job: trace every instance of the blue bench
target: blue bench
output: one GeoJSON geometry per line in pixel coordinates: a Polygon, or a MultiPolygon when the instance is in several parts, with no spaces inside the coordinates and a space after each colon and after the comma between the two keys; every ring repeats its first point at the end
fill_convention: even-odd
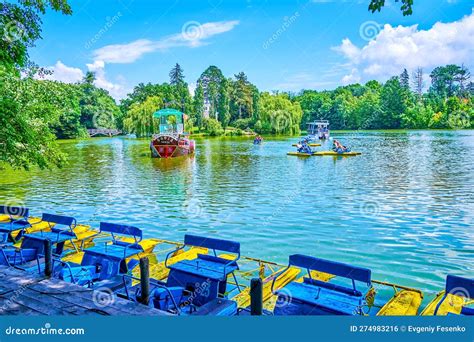
{"type": "Polygon", "coordinates": [[[47,222],[51,231],[47,232],[41,231],[24,235],[19,249],[9,246],[4,246],[1,250],[2,257],[0,259],[0,264],[12,266],[21,266],[29,262],[36,260],[39,266],[39,260],[44,254],[44,242],[49,239],[54,247],[53,254],[60,255],[63,253],[65,243],[70,240],[77,252],[77,249],[72,240],[76,238],[74,231],[76,224],[76,219],[72,217],[52,214],[44,213],[40,222],[47,222]]]}
{"type": "MultiPolygon", "coordinates": [[[[434,315],[436,316],[440,307],[447,297],[448,294],[453,294],[460,297],[468,299],[474,299],[474,279],[471,279],[452,275],[448,275],[446,279],[445,293],[437,305],[434,311],[434,315]]],[[[473,315],[474,309],[465,307],[461,312],[462,315],[473,315]]]]}
{"type": "Polygon", "coordinates": [[[368,290],[372,287],[371,280],[371,270],[346,264],[313,257],[297,254],[290,256],[288,267],[275,277],[272,284],[272,292],[278,296],[278,302],[283,304],[275,306],[274,315],[358,315],[362,314],[362,308],[365,303],[365,296],[368,290]],[[274,291],[274,284],[278,277],[291,267],[297,267],[308,270],[308,277],[303,277],[303,282],[292,282],[279,290],[274,291]],[[311,271],[313,270],[331,274],[339,278],[349,279],[352,283],[352,287],[321,281],[311,278],[311,271]],[[366,286],[364,293],[356,288],[356,281],[364,283],[366,286]],[[289,296],[292,301],[287,301],[289,296]]]}
{"type": "Polygon", "coordinates": [[[9,222],[0,222],[0,243],[16,243],[21,238],[23,234],[25,229],[31,226],[28,220],[29,216],[29,208],[22,207],[16,206],[8,206],[2,205],[0,208],[0,214],[9,216],[9,222]],[[13,237],[12,233],[19,230],[17,236],[13,237]]]}
{"type": "Polygon", "coordinates": [[[213,254],[198,254],[197,259],[180,261],[172,265],[168,264],[169,257],[177,251],[170,252],[166,257],[165,264],[170,270],[166,283],[166,289],[161,288],[154,291],[153,300],[155,307],[165,310],[170,309],[171,302],[169,297],[171,292],[174,301],[181,305],[184,303],[191,308],[200,307],[218,298],[224,297],[227,289],[227,276],[232,275],[235,281],[237,289],[241,290],[234,272],[239,268],[237,262],[240,257],[240,243],[233,241],[218,239],[186,234],[184,238],[184,245],[177,250],[189,247],[202,247],[211,250],[213,254]],[[230,260],[218,257],[217,251],[227,252],[235,255],[234,259],[230,260]]]}
{"type": "Polygon", "coordinates": [[[138,260],[131,260],[127,262],[128,258],[136,256],[144,251],[140,243],[143,235],[141,229],[131,226],[104,222],[100,222],[100,234],[110,234],[110,238],[101,243],[84,250],[84,255],[81,264],[66,263],[62,263],[61,267],[58,272],[61,279],[81,285],[91,285],[93,282],[107,280],[120,274],[127,273],[127,271],[137,265],[138,260]],[[127,237],[133,237],[134,242],[125,242],[117,239],[118,236],[127,237]]]}
{"type": "MultiPolygon", "coordinates": [[[[42,222],[46,222],[48,224],[50,231],[43,231],[43,230],[29,234],[24,234],[24,239],[22,243],[22,248],[24,244],[27,249],[30,241],[35,240],[43,241],[47,239],[51,241],[52,243],[62,247],[66,241],[70,241],[77,238],[74,230],[77,225],[77,221],[74,217],[59,215],[44,213],[42,215],[41,221],[34,224],[38,224],[42,222]]],[[[56,254],[61,254],[62,250],[60,251],[56,251],[56,254]]]]}

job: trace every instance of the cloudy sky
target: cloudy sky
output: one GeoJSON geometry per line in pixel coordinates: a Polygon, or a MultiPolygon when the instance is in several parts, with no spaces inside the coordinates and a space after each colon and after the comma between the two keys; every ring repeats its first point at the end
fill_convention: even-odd
{"type": "Polygon", "coordinates": [[[433,67],[450,63],[465,64],[474,72],[474,16],[472,0],[415,0],[414,16],[402,17],[398,4],[390,0],[381,13],[372,14],[367,11],[369,0],[315,0],[297,1],[269,0],[265,1],[249,0],[177,0],[173,1],[155,0],[71,0],[73,16],[65,16],[51,12],[44,16],[43,38],[29,53],[37,64],[54,69],[53,78],[67,82],[74,82],[81,79],[87,70],[95,71],[97,77],[96,85],[108,90],[117,100],[123,97],[139,82],[167,82],[169,69],[177,62],[184,68],[187,82],[192,86],[203,70],[210,65],[217,65],[228,78],[242,70],[246,73],[250,81],[263,90],[333,89],[339,85],[376,79],[382,82],[406,68],[412,70],[422,66],[428,73],[433,67]]]}

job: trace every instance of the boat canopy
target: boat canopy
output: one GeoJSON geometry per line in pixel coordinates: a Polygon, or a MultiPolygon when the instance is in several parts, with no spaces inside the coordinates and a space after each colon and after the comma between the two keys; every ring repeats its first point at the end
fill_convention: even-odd
{"type": "Polygon", "coordinates": [[[329,121],[327,120],[319,120],[312,122],[308,123],[308,126],[317,127],[322,127],[320,128],[328,127],[329,125],[329,121]]]}
{"type": "Polygon", "coordinates": [[[159,124],[160,133],[176,133],[180,134],[183,133],[184,127],[184,116],[185,114],[178,110],[170,108],[165,108],[154,112],[153,117],[160,120],[160,126],[159,124]]]}

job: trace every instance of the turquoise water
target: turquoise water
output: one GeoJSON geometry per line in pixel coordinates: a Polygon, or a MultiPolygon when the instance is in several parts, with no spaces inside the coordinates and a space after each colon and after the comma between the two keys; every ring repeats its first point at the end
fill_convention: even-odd
{"type": "Polygon", "coordinates": [[[303,159],[286,155],[296,138],[266,139],[262,146],[254,146],[248,138],[197,140],[197,152],[194,157],[163,160],[149,158],[147,141],[130,138],[101,138],[82,141],[63,141],[60,146],[70,155],[70,164],[61,170],[43,171],[3,171],[0,183],[0,202],[13,204],[22,203],[30,207],[35,215],[52,212],[74,215],[82,223],[97,224],[100,220],[127,223],[143,228],[146,236],[182,241],[184,233],[188,232],[238,240],[242,243],[243,254],[285,263],[289,254],[302,253],[352,263],[372,269],[374,278],[420,288],[431,293],[442,288],[446,274],[450,273],[472,277],[474,273],[473,191],[474,187],[474,131],[418,131],[414,132],[362,132],[333,134],[364,155],[350,158],[316,157],[303,159]]]}

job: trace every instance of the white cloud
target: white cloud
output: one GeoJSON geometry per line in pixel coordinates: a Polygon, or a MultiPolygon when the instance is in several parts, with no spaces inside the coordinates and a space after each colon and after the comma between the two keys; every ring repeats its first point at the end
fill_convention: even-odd
{"type": "Polygon", "coordinates": [[[126,96],[129,91],[125,85],[125,81],[123,77],[119,77],[119,82],[115,83],[107,80],[105,70],[105,62],[97,60],[90,64],[86,64],[89,71],[94,72],[95,74],[95,80],[94,85],[103,89],[107,90],[112,97],[118,100],[126,96]]]}
{"type": "Polygon", "coordinates": [[[235,20],[229,21],[213,22],[202,24],[195,22],[189,22],[182,26],[182,32],[168,36],[156,41],[145,39],[139,39],[126,44],[117,44],[105,46],[96,50],[93,52],[94,60],[100,60],[106,63],[131,63],[135,61],[145,54],[156,51],[161,51],[176,47],[197,47],[207,44],[206,39],[216,35],[230,31],[240,22],[235,20]]]}
{"type": "Polygon", "coordinates": [[[45,68],[53,72],[53,74],[44,76],[43,79],[60,81],[67,83],[74,83],[80,81],[84,76],[83,72],[80,68],[69,67],[63,64],[59,59],[54,66],[45,68]]]}
{"type": "MultiPolygon", "coordinates": [[[[206,40],[216,35],[230,31],[240,22],[235,20],[231,21],[210,22],[202,24],[195,22],[188,22],[183,25],[181,33],[174,34],[155,41],[144,39],[139,39],[126,44],[117,44],[105,46],[94,51],[93,54],[93,62],[86,65],[88,70],[95,73],[95,85],[106,90],[117,100],[125,97],[130,90],[126,85],[124,77],[120,75],[113,81],[109,80],[106,76],[105,68],[107,63],[132,63],[139,59],[142,55],[156,51],[162,51],[176,47],[188,47],[193,48],[207,44],[206,40]]],[[[53,75],[48,75],[43,78],[70,83],[79,82],[84,76],[83,72],[80,68],[69,67],[58,61],[55,65],[47,68],[54,71],[53,75]]],[[[189,89],[193,92],[192,84],[189,89]]]]}
{"type": "Polygon", "coordinates": [[[412,70],[421,67],[428,69],[447,64],[463,64],[472,69],[474,65],[474,12],[456,22],[446,23],[437,22],[430,30],[420,30],[417,25],[406,27],[402,26],[394,27],[390,25],[385,25],[376,38],[360,48],[355,45],[348,39],[344,39],[340,46],[333,48],[342,54],[348,61],[351,67],[350,73],[344,76],[343,82],[366,81],[370,79],[385,80],[394,75],[398,74],[405,68],[412,70]]]}

